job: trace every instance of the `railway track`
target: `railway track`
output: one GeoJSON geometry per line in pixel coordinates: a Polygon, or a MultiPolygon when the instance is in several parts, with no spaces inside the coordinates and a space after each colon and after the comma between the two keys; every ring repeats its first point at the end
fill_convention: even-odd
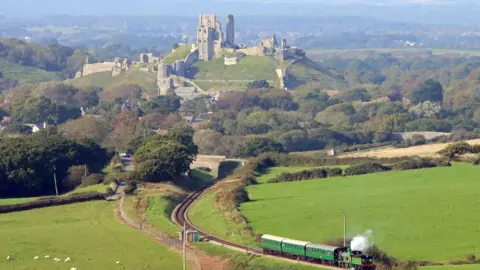
{"type": "Polygon", "coordinates": [[[263,253],[263,250],[255,248],[252,248],[231,242],[217,237],[209,234],[202,231],[189,221],[187,213],[189,208],[207,189],[211,187],[214,183],[205,186],[186,197],[183,202],[178,205],[174,210],[171,217],[173,222],[178,225],[182,227],[185,225],[187,229],[192,229],[198,231],[201,238],[206,239],[211,243],[223,246],[233,250],[266,257],[269,257],[286,261],[291,262],[313,266],[326,269],[345,269],[343,268],[329,266],[318,264],[302,261],[295,259],[286,258],[281,256],[268,255],[263,253]]]}

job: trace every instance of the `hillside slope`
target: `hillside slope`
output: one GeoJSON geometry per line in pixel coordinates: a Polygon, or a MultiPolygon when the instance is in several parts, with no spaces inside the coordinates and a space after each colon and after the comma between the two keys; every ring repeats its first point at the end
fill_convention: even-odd
{"type": "Polygon", "coordinates": [[[50,72],[34,67],[25,66],[9,62],[3,59],[0,59],[0,73],[5,78],[11,79],[17,81],[20,85],[29,84],[33,84],[41,82],[49,81],[53,80],[57,77],[55,72],[50,72]]]}
{"type": "Polygon", "coordinates": [[[303,58],[292,65],[288,70],[289,77],[286,83],[286,88],[293,89],[301,87],[314,88],[318,88],[328,90],[342,90],[346,88],[346,83],[343,79],[317,63],[308,58],[303,58]]]}

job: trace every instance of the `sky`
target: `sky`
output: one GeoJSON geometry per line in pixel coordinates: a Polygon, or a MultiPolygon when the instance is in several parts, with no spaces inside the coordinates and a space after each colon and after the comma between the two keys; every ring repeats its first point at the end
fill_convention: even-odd
{"type": "Polygon", "coordinates": [[[339,16],[344,15],[366,17],[373,17],[398,21],[434,23],[459,23],[468,24],[476,22],[480,10],[480,1],[476,0],[0,0],[0,14],[9,17],[26,17],[50,15],[178,15],[194,16],[203,13],[215,13],[222,15],[232,13],[238,16],[247,15],[281,15],[304,16],[339,16]]]}

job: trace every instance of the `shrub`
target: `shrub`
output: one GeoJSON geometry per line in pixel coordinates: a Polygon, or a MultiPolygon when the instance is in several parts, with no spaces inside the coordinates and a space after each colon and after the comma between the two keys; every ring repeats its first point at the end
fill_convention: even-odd
{"type": "Polygon", "coordinates": [[[327,174],[328,177],[333,177],[342,176],[343,174],[343,170],[339,168],[328,168],[327,170],[326,168],[327,174]]]}
{"type": "Polygon", "coordinates": [[[402,162],[394,164],[393,167],[394,170],[409,170],[425,168],[430,168],[437,167],[437,164],[431,160],[424,158],[419,158],[421,159],[416,159],[406,160],[402,162]]]}
{"type": "Polygon", "coordinates": [[[391,168],[378,163],[367,163],[363,164],[355,165],[351,166],[345,170],[345,175],[349,176],[352,175],[360,175],[374,173],[387,171],[391,170],[391,168]]]}
{"type": "Polygon", "coordinates": [[[272,183],[287,182],[307,180],[323,178],[341,176],[343,171],[339,168],[319,168],[321,169],[305,170],[300,172],[294,173],[282,173],[277,177],[268,181],[268,183],[272,183]]]}
{"type": "Polygon", "coordinates": [[[103,182],[104,180],[104,176],[103,174],[95,173],[96,174],[91,174],[86,177],[82,182],[82,186],[89,186],[99,184],[103,182]]]}
{"type": "Polygon", "coordinates": [[[473,254],[467,254],[465,257],[465,261],[469,262],[470,263],[475,263],[476,261],[476,256],[473,254]]]}
{"type": "Polygon", "coordinates": [[[208,167],[198,167],[194,169],[200,170],[206,172],[213,172],[211,171],[213,170],[208,167]]]}
{"type": "Polygon", "coordinates": [[[107,174],[104,180],[103,184],[106,185],[111,185],[109,184],[114,183],[118,185],[119,181],[118,181],[116,176],[112,174],[107,174]]]}
{"type": "Polygon", "coordinates": [[[111,195],[115,194],[114,190],[110,187],[106,187],[105,192],[107,195],[111,195]]]}
{"type": "Polygon", "coordinates": [[[127,184],[127,186],[124,190],[126,195],[127,194],[132,194],[137,188],[137,182],[135,181],[131,181],[127,184]]]}
{"type": "Polygon", "coordinates": [[[476,157],[473,161],[472,164],[475,165],[479,165],[480,163],[480,157],[476,157]]]}

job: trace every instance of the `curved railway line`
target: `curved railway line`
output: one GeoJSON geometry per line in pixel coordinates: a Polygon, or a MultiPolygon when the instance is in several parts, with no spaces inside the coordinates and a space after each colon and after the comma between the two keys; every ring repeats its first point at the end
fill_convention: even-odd
{"type": "Polygon", "coordinates": [[[193,224],[188,218],[188,211],[190,207],[206,190],[212,186],[215,182],[205,186],[186,197],[183,202],[178,205],[174,210],[171,217],[173,222],[178,225],[181,226],[185,225],[187,229],[192,229],[198,231],[200,236],[212,243],[220,245],[228,248],[234,250],[251,254],[267,257],[273,258],[290,262],[312,266],[327,269],[343,269],[345,268],[334,267],[326,265],[311,263],[294,259],[287,258],[280,256],[268,255],[264,254],[262,249],[253,248],[234,243],[209,234],[202,231],[193,224]]]}

